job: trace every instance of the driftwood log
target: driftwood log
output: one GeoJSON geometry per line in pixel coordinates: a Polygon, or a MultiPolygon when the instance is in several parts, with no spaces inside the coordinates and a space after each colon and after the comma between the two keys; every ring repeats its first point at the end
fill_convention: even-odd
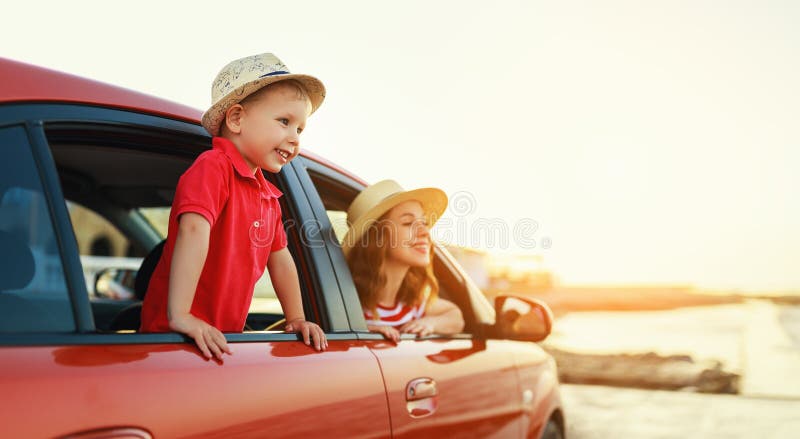
{"type": "Polygon", "coordinates": [[[559,378],[562,383],[589,384],[652,389],[692,391],[706,393],[738,394],[740,375],[722,370],[723,366],[720,362],[711,360],[702,362],[695,362],[690,356],[680,355],[662,356],[654,353],[634,354],[583,354],[566,351],[547,346],[542,346],[555,358],[558,368],[559,378]]]}

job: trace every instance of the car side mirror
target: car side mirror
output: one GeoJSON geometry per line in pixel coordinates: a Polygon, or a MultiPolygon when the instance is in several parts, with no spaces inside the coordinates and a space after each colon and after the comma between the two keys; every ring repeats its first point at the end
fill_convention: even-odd
{"type": "Polygon", "coordinates": [[[96,273],[94,288],[94,297],[117,300],[131,300],[135,298],[135,279],[138,270],[115,268],[106,268],[96,273]]]}
{"type": "Polygon", "coordinates": [[[543,302],[536,299],[511,295],[502,294],[495,297],[496,322],[491,330],[493,338],[539,342],[545,339],[551,332],[554,317],[549,307],[543,302]]]}

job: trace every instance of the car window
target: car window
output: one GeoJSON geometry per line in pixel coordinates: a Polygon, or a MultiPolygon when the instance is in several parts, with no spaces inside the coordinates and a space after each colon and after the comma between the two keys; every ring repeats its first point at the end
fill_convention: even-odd
{"type": "Polygon", "coordinates": [[[349,228],[347,222],[347,215],[345,211],[337,210],[326,210],[326,213],[330,221],[337,239],[340,244],[344,241],[345,236],[349,228]]]}
{"type": "MultiPolygon", "coordinates": [[[[96,329],[113,333],[117,331],[129,332],[138,328],[138,308],[147,283],[137,282],[144,258],[167,237],[172,200],[179,177],[194,162],[195,154],[182,154],[180,148],[152,150],[147,149],[154,141],[145,131],[139,133],[142,137],[137,144],[116,145],[113,137],[99,137],[88,143],[83,136],[73,137],[66,129],[50,130],[47,135],[64,192],[78,246],[96,329]]],[[[251,328],[259,331],[284,316],[268,273],[264,274],[255,285],[249,314],[253,316],[251,328]]]]}
{"type": "Polygon", "coordinates": [[[159,235],[162,239],[166,239],[168,231],[168,222],[171,209],[168,207],[143,207],[136,209],[153,229],[157,231],[159,235]]]}
{"type": "MultiPolygon", "coordinates": [[[[92,316],[97,331],[113,333],[137,331],[141,300],[147,289],[147,283],[140,265],[146,261],[149,273],[158,261],[156,250],[166,237],[171,206],[180,177],[199,155],[208,149],[209,139],[204,136],[193,136],[150,126],[120,127],[99,122],[71,124],[53,122],[45,125],[45,131],[65,199],[74,201],[71,211],[77,213],[82,206],[111,223],[128,241],[135,251],[119,256],[112,237],[110,246],[101,240],[99,245],[84,246],[81,258],[85,269],[87,258],[126,258],[132,253],[143,261],[136,260],[133,267],[124,266],[112,267],[93,276],[86,276],[92,316]],[[98,256],[92,254],[109,248],[111,256],[98,256]],[[119,287],[126,287],[129,291],[132,282],[135,296],[119,287]]],[[[289,247],[295,258],[306,315],[312,319],[321,319],[324,310],[312,303],[320,291],[312,264],[303,264],[304,248],[297,230],[291,227],[294,208],[292,191],[284,187],[286,183],[280,175],[268,174],[267,178],[285,194],[280,201],[283,209],[289,247]]],[[[263,330],[284,317],[268,272],[264,270],[263,276],[256,282],[247,323],[254,330],[263,330]]]]}
{"type": "Polygon", "coordinates": [[[76,330],[60,254],[47,202],[25,131],[22,127],[0,128],[0,149],[4,157],[0,164],[0,332],[70,332],[76,330]]]}
{"type": "MultiPolygon", "coordinates": [[[[346,209],[359,192],[360,185],[347,177],[333,170],[322,167],[316,163],[307,169],[311,179],[322,201],[334,232],[339,243],[343,242],[348,229],[346,209]]],[[[474,333],[479,326],[474,317],[474,309],[471,296],[474,292],[469,291],[469,285],[453,266],[453,261],[449,260],[445,261],[442,255],[445,249],[439,249],[434,258],[434,271],[439,283],[439,297],[452,301],[463,311],[466,325],[463,333],[474,333]]]]}
{"type": "Polygon", "coordinates": [[[76,202],[67,200],[67,206],[71,222],[78,246],[85,282],[90,296],[126,300],[131,300],[134,296],[133,286],[134,276],[133,270],[138,270],[143,258],[136,256],[136,251],[132,243],[118,228],[105,218],[96,212],[76,202]],[[108,269],[122,269],[128,271],[121,271],[112,279],[108,276],[98,276],[108,269]]]}
{"type": "Polygon", "coordinates": [[[67,201],[67,207],[73,227],[78,245],[80,255],[84,256],[121,257],[133,255],[134,251],[130,242],[112,223],[93,211],[73,201],[67,201]]]}
{"type": "Polygon", "coordinates": [[[352,201],[360,191],[362,186],[356,182],[350,180],[350,178],[316,163],[310,162],[313,167],[307,169],[308,174],[318,193],[324,206],[326,213],[338,241],[341,245],[349,228],[347,221],[347,209],[352,201]]]}

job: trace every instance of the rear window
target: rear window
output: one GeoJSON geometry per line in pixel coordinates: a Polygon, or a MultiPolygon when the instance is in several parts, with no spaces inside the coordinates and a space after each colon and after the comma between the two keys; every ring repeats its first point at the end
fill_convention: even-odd
{"type": "Polygon", "coordinates": [[[17,126],[0,129],[0,151],[2,155],[0,162],[0,333],[41,332],[73,332],[75,328],[64,272],[50,213],[24,127],[17,126]]]}

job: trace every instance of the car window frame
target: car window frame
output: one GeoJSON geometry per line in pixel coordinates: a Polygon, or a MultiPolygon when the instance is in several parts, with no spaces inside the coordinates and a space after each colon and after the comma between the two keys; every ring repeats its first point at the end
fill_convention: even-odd
{"type": "MultiPolygon", "coordinates": [[[[26,129],[51,214],[77,330],[72,333],[32,333],[0,334],[0,346],[77,345],[110,344],[145,344],[184,343],[190,340],[180,333],[98,333],[95,327],[89,297],[84,278],[77,245],[45,127],[59,125],[64,126],[89,124],[114,130],[147,130],[148,134],[162,132],[202,139],[208,146],[197,151],[187,151],[195,156],[210,146],[210,136],[200,124],[157,115],[100,106],[68,103],[17,103],[0,105],[0,126],[23,125],[26,129]]],[[[350,327],[341,323],[348,321],[340,314],[344,309],[338,289],[331,294],[331,282],[319,278],[320,273],[333,273],[332,269],[318,251],[307,252],[297,239],[290,249],[298,266],[298,273],[302,273],[315,293],[313,299],[306,288],[303,292],[304,304],[311,305],[329,340],[355,339],[350,327]]],[[[300,223],[309,216],[313,217],[308,200],[292,166],[287,166],[277,177],[284,193],[292,193],[291,197],[281,197],[281,205],[284,210],[284,220],[291,218],[300,223]]],[[[225,333],[228,342],[295,341],[299,339],[297,334],[269,332],[225,333]]],[[[179,153],[175,151],[163,151],[170,154],[179,153]]]]}
{"type": "Polygon", "coordinates": [[[315,220],[319,226],[319,237],[324,241],[326,254],[335,270],[337,286],[349,325],[352,330],[358,332],[368,332],[367,325],[362,312],[360,302],[351,275],[350,270],[337,239],[322,199],[316,187],[309,174],[309,170],[330,179],[357,191],[363,190],[365,186],[324,165],[304,157],[298,157],[294,163],[298,177],[305,186],[309,201],[315,213],[315,220]]]}

